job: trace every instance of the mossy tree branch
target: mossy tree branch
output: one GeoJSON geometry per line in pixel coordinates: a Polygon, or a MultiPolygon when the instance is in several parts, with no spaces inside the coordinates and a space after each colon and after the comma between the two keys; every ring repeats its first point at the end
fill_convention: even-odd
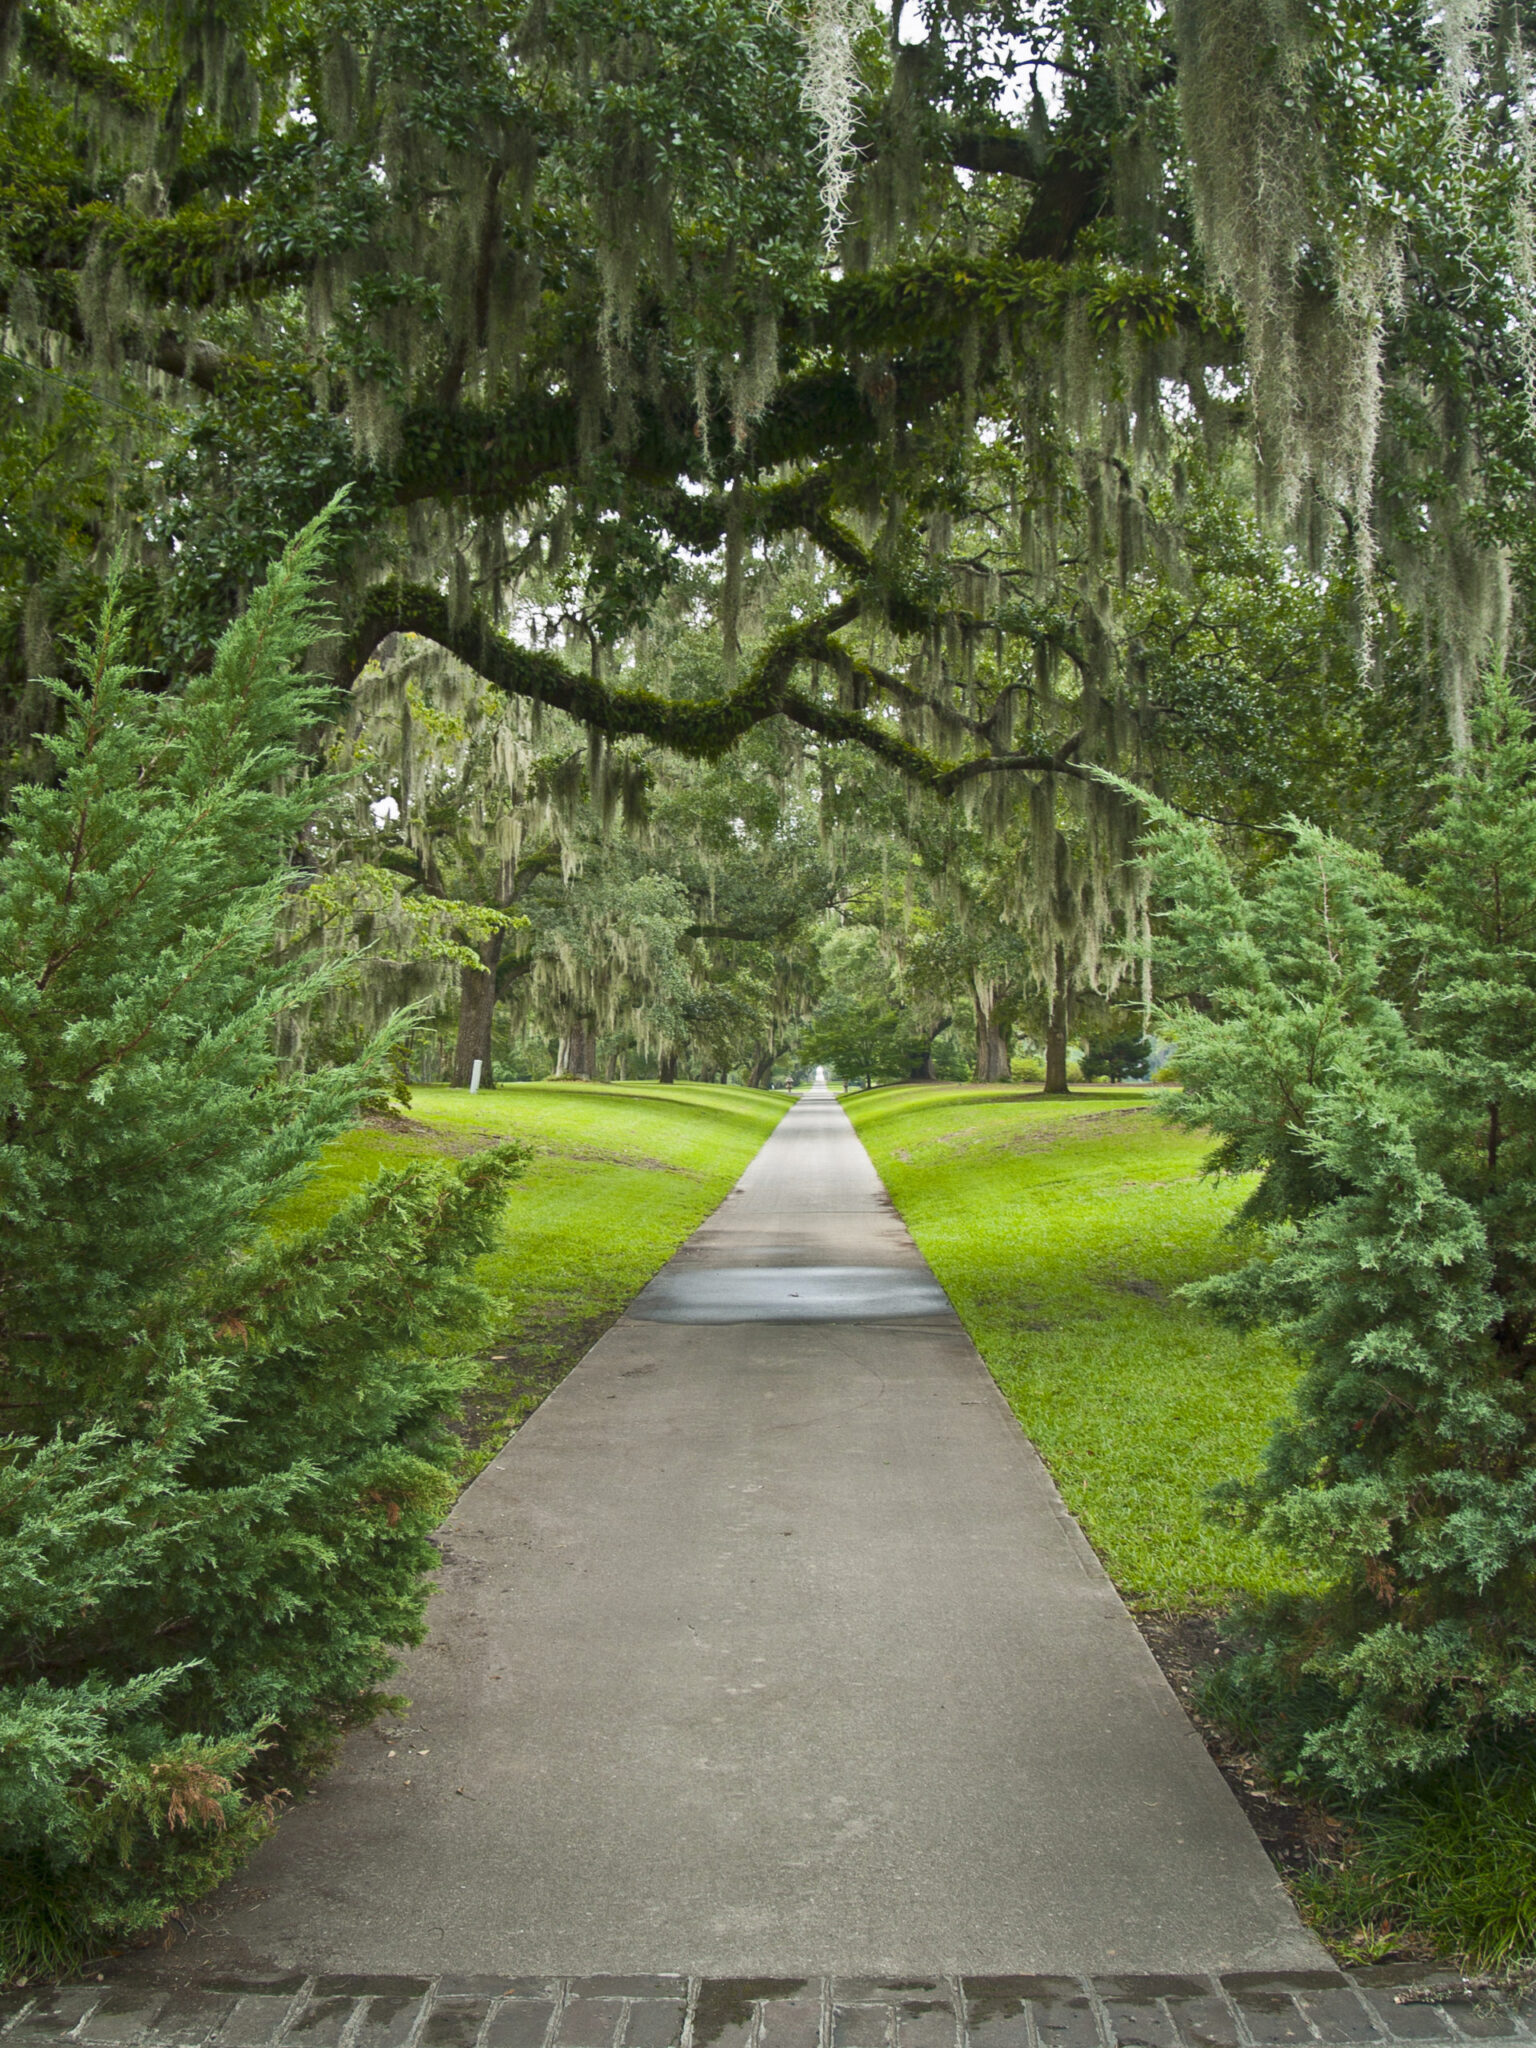
{"type": "Polygon", "coordinates": [[[649,691],[612,688],[567,666],[557,656],[518,644],[477,614],[455,622],[446,597],[428,586],[393,581],[370,590],[338,667],[338,682],[348,688],[383,641],[399,631],[418,635],[443,647],[497,690],[557,709],[608,739],[642,738],[688,758],[717,759],[756,726],[778,716],[830,742],[855,744],[891,765],[916,785],[947,796],[984,774],[1026,772],[1092,776],[1072,759],[1082,736],[1076,734],[1060,750],[980,755],[959,763],[938,759],[871,716],[828,704],[794,685],[795,672],[807,661],[830,665],[844,653],[831,636],[860,616],[864,604],[858,594],[783,630],[767,643],[739,688],[716,699],[674,700],[649,691]]]}
{"type": "MultiPolygon", "coordinates": [[[[1086,266],[1073,270],[1007,256],[961,263],[947,260],[908,264],[838,282],[823,310],[786,316],[785,346],[817,350],[823,360],[784,378],[733,467],[751,472],[857,454],[878,443],[888,419],[914,426],[963,393],[966,375],[955,341],[972,321],[984,324],[974,374],[978,396],[1010,371],[996,334],[997,324],[1020,317],[1055,330],[1075,297],[1084,300],[1091,329],[1111,345],[1127,330],[1149,338],[1191,330],[1212,364],[1231,359],[1238,341],[1227,312],[1150,276],[1086,266]],[[874,353],[892,355],[877,399],[852,368],[824,361],[828,351],[855,359],[874,353]]],[[[480,513],[512,511],[549,484],[578,477],[581,467],[580,408],[572,394],[532,375],[524,394],[500,406],[436,403],[413,406],[403,415],[399,458],[381,485],[396,505],[455,496],[480,513]]],[[[704,475],[692,390],[678,383],[636,403],[626,446],[606,453],[628,477],[664,487],[704,475]]],[[[667,500],[680,539],[711,545],[714,497],[693,499],[679,490],[667,500]]],[[[810,505],[824,484],[780,486],[786,509],[803,487],[810,505]]],[[[822,541],[835,560],[843,542],[822,541]]],[[[805,522],[784,516],[776,530],[805,522]]]]}
{"type": "Polygon", "coordinates": [[[75,89],[133,114],[151,117],[158,111],[154,98],[143,82],[120,66],[115,65],[74,36],[52,10],[20,9],[20,46],[25,61],[39,71],[75,89]]]}

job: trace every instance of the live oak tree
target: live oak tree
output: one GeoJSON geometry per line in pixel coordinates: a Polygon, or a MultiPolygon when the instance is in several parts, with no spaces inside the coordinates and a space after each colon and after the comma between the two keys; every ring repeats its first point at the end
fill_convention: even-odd
{"type": "MultiPolygon", "coordinates": [[[[1149,675],[1121,592],[1139,560],[1183,547],[1158,493],[1177,486],[1181,434],[1234,450],[1232,474],[1313,559],[1348,565],[1356,587],[1344,636],[1377,684],[1394,606],[1423,624],[1417,676],[1460,734],[1472,675],[1526,572],[1520,493],[1530,469],[1526,73],[1511,27],[1403,1],[1359,12],[1234,0],[1157,12],[1136,0],[928,0],[885,21],[815,0],[806,11],[673,0],[636,20],[599,0],[496,6],[393,0],[387,5],[93,14],[56,4],[12,10],[5,106],[7,405],[17,424],[5,548],[12,737],[23,758],[38,715],[24,659],[90,604],[104,538],[132,530],[146,566],[144,657],[164,668],[198,646],[254,577],[272,532],[353,481],[335,675],[348,683],[393,633],[427,637],[510,697],[560,708],[594,731],[710,758],[769,718],[868,749],[915,785],[947,796],[1029,784],[1035,809],[1076,808],[1101,897],[1126,890],[1124,799],[1089,770],[1179,746],[1178,714],[1149,675]],[[715,563],[723,686],[689,701],[628,685],[614,657],[689,557],[715,563]],[[816,551],[827,600],[742,657],[737,617],[744,562],[778,535],[816,551]],[[564,566],[580,590],[587,647],[579,665],[512,632],[521,582],[564,566]]],[[[1060,878],[1039,863],[1026,876],[1044,915],[1060,878]]]]}
{"type": "MultiPolygon", "coordinates": [[[[431,644],[401,638],[361,677],[330,759],[348,791],[349,822],[306,845],[313,883],[294,903],[295,935],[316,929],[315,905],[331,917],[318,926],[327,945],[365,948],[348,962],[348,985],[296,1031],[295,1049],[325,1058],[341,1031],[373,1029],[405,1000],[424,997],[457,1035],[452,1079],[465,1086],[479,1058],[483,1085],[494,1085],[493,1020],[503,1016],[514,1039],[533,1033],[555,1043],[555,1069],[592,1079],[636,1058],[670,1075],[682,1053],[693,1076],[737,1072],[763,1084],[816,991],[810,929],[832,902],[836,883],[819,846],[804,764],[762,732],[717,764],[690,763],[649,749],[597,747],[563,714],[529,710],[500,696],[431,644]]],[[[687,648],[658,620],[646,631],[645,672],[681,674],[687,648]]]]}
{"type": "MultiPolygon", "coordinates": [[[[329,764],[344,780],[351,816],[310,852],[325,880],[305,897],[295,920],[302,931],[309,902],[321,894],[352,913],[338,936],[343,944],[368,949],[355,961],[345,1008],[369,1030],[413,997],[452,1013],[454,1045],[451,1075],[455,1085],[469,1086],[478,1060],[483,1086],[495,1086],[491,1039],[496,1006],[533,967],[528,906],[542,886],[566,879],[577,858],[572,799],[586,753],[573,732],[536,737],[526,708],[499,696],[434,644],[403,638],[387,643],[352,691],[345,725],[333,744],[329,764]]],[[[616,771],[604,783],[615,792],[633,787],[616,771]]]]}

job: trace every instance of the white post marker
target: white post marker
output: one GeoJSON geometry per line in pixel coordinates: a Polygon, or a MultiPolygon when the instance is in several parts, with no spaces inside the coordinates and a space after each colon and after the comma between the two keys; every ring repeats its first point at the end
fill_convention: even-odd
{"type": "Polygon", "coordinates": [[[470,1093],[475,1094],[480,1090],[483,1062],[477,1058],[473,1063],[470,1084],[470,1093]]]}

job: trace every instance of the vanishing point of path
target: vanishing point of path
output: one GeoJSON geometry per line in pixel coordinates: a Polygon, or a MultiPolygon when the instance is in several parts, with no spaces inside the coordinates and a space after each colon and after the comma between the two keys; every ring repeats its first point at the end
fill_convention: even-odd
{"type": "Polygon", "coordinates": [[[462,1497],[443,1532],[444,1568],[429,1641],[400,1675],[411,1710],[352,1738],[316,1797],[296,1807],[178,1954],[183,1967],[537,1978],[670,1970],[704,1978],[1315,1971],[1329,1967],[899,1218],[836,1099],[819,1089],[790,1111],[728,1198],[462,1497]]]}

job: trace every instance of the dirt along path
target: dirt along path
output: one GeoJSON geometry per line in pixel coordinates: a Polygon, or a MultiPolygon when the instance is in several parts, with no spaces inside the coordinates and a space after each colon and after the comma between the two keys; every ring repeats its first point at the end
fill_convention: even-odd
{"type": "Polygon", "coordinates": [[[717,1978],[1327,1970],[1253,1834],[900,1220],[835,1098],[818,1089],[786,1117],[728,1198],[466,1492],[442,1532],[443,1566],[430,1639],[400,1674],[410,1710],[352,1738],[316,1797],[298,1805],[175,1953],[181,1968],[544,1978],[634,1972],[717,1978]]]}

